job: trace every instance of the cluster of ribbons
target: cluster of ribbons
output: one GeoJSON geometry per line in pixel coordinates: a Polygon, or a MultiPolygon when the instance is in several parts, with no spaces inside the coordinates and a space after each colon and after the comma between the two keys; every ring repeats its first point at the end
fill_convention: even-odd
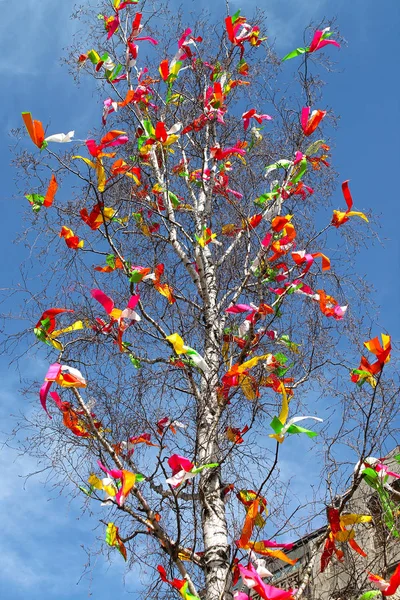
{"type": "Polygon", "coordinates": [[[376,362],[370,364],[368,360],[364,357],[362,357],[358,369],[353,369],[351,372],[351,380],[361,387],[366,381],[374,388],[377,383],[376,377],[382,370],[385,364],[386,364],[390,361],[391,343],[391,339],[389,335],[385,334],[381,334],[382,344],[380,343],[379,338],[376,337],[368,341],[364,342],[364,346],[377,358],[376,362]]]}

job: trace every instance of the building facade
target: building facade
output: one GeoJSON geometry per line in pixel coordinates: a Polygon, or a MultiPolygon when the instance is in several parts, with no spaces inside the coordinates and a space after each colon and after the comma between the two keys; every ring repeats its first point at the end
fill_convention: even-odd
{"type": "MultiPolygon", "coordinates": [[[[286,553],[292,559],[296,559],[296,564],[292,566],[276,561],[267,562],[266,566],[273,574],[273,579],[267,582],[282,589],[298,589],[303,583],[304,589],[302,596],[305,600],[358,600],[365,591],[375,589],[368,577],[368,572],[376,574],[388,581],[400,562],[400,537],[396,537],[396,529],[400,531],[400,479],[390,476],[385,480],[381,474],[379,481],[386,491],[383,496],[375,489],[362,480],[354,493],[346,504],[342,514],[354,513],[372,516],[370,523],[359,523],[354,525],[354,539],[366,556],[361,556],[351,548],[348,542],[334,541],[338,550],[343,552],[343,560],[339,561],[334,553],[326,569],[321,574],[321,557],[328,531],[326,526],[296,541],[292,550],[286,553]],[[394,519],[394,526],[390,530],[385,512],[390,509],[394,519]]],[[[400,472],[399,463],[394,457],[400,453],[400,447],[396,447],[383,461],[389,471],[400,472]]],[[[400,600],[400,586],[396,593],[389,597],[393,600],[400,600]]],[[[343,497],[337,498],[337,506],[342,501],[343,497]]]]}

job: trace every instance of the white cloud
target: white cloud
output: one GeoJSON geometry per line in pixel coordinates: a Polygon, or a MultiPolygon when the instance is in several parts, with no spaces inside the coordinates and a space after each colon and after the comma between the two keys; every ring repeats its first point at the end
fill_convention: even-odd
{"type": "MultiPolygon", "coordinates": [[[[2,534],[0,538],[0,555],[2,559],[2,569],[0,575],[0,589],[7,589],[7,598],[10,599],[29,590],[31,600],[34,600],[36,591],[40,596],[40,590],[46,590],[46,600],[52,600],[59,597],[76,598],[87,597],[88,587],[92,585],[90,580],[84,579],[78,588],[76,586],[83,572],[87,557],[81,546],[94,550],[98,533],[92,529],[97,523],[96,512],[90,516],[82,516],[78,499],[71,502],[64,497],[55,495],[43,484],[44,475],[35,476],[25,481],[24,475],[37,470],[36,461],[26,455],[19,455],[13,450],[3,446],[0,457],[0,470],[2,481],[0,488],[0,498],[2,506],[2,534]]],[[[95,560],[89,575],[94,579],[93,585],[104,585],[108,578],[113,578],[116,588],[122,593],[123,562],[115,561],[109,573],[107,564],[104,557],[100,556],[95,560]]],[[[129,589],[135,588],[135,579],[129,578],[129,589]]]]}

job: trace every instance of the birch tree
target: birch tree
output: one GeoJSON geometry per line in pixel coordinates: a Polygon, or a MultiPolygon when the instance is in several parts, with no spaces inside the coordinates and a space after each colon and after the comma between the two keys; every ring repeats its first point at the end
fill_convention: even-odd
{"type": "MultiPolygon", "coordinates": [[[[72,66],[80,80],[94,79],[96,93],[88,135],[47,131],[37,115],[23,114],[24,124],[36,150],[24,149],[17,159],[33,214],[29,235],[39,232],[34,245],[43,266],[43,291],[28,308],[41,356],[46,348],[50,366],[40,390],[42,408],[32,422],[26,448],[52,469],[56,484],[80,497],[86,505],[104,504],[100,528],[105,529],[110,552],[118,549],[129,565],[135,563],[155,573],[147,593],[161,597],[173,591],[188,599],[244,598],[251,588],[264,598],[299,598],[304,591],[273,592],[264,579],[256,585],[257,556],[293,564],[285,552],[288,539],[300,536],[353,475],[347,464],[387,450],[385,433],[394,431],[391,416],[398,406],[392,382],[381,377],[390,358],[390,338],[374,339],[378,332],[365,332],[359,308],[368,294],[363,283],[352,274],[352,256],[358,237],[368,234],[368,218],[353,201],[348,180],[337,189],[323,125],[334,122],[334,113],[324,109],[318,70],[329,62],[341,43],[328,26],[305,31],[305,44],[280,60],[270,47],[263,17],[246,18],[238,11],[216,25],[199,21],[189,29],[182,16],[137,5],[137,0],[112,0],[89,28],[90,45],[73,48],[72,66]],[[280,473],[280,457],[287,437],[296,434],[300,454],[315,444],[319,432],[323,487],[299,507],[280,473]],[[289,89],[280,88],[280,76],[291,60],[299,63],[298,77],[289,89]],[[374,362],[364,357],[359,369],[354,361],[368,333],[374,362]],[[347,244],[346,261],[331,260],[323,248],[347,244]],[[336,405],[335,415],[327,416],[327,401],[336,405]],[[335,189],[333,215],[328,199],[335,189]]],[[[363,475],[361,466],[353,479],[357,486],[363,475]]]]}

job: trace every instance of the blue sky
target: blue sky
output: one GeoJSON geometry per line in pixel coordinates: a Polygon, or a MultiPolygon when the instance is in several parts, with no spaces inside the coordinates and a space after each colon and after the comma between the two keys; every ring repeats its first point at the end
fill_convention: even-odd
{"type": "MultiPolygon", "coordinates": [[[[381,308],[374,331],[387,330],[399,341],[398,295],[399,253],[398,220],[395,216],[398,209],[397,159],[400,112],[398,74],[398,29],[400,6],[398,0],[388,0],[378,6],[375,0],[302,0],[274,0],[263,4],[269,17],[271,39],[276,38],[276,49],[282,56],[302,43],[302,31],[311,19],[336,16],[339,29],[349,44],[338,52],[333,48],[339,72],[327,75],[323,101],[341,116],[332,161],[340,180],[351,179],[351,188],[356,208],[373,212],[383,245],[369,243],[357,260],[358,271],[375,285],[377,292],[374,297],[381,308]]],[[[81,513],[80,504],[58,496],[58,492],[44,486],[45,475],[29,479],[24,485],[23,475],[37,469],[34,461],[6,446],[0,447],[2,527],[0,545],[3,567],[0,574],[0,595],[8,600],[30,599],[53,600],[60,598],[80,600],[92,594],[98,600],[108,598],[111,589],[115,597],[127,596],[134,588],[137,570],[130,571],[123,586],[124,569],[120,555],[114,556],[111,567],[100,555],[91,574],[77,585],[87,559],[83,546],[91,548],[102,533],[94,530],[97,520],[81,513]]],[[[76,87],[65,69],[60,67],[59,59],[80,22],[68,19],[74,5],[74,1],[26,0],[12,4],[6,0],[1,0],[0,38],[3,42],[0,129],[2,140],[0,147],[2,174],[1,200],[3,221],[2,238],[2,290],[18,282],[19,274],[18,266],[26,257],[26,248],[13,242],[22,226],[22,215],[28,210],[25,198],[15,197],[14,174],[10,169],[10,129],[21,126],[20,112],[27,110],[50,125],[52,132],[76,129],[77,137],[85,137],[86,130],[93,124],[90,113],[91,91],[76,87]]],[[[8,365],[8,359],[0,356],[0,373],[4,382],[0,391],[0,441],[5,440],[14,423],[9,414],[27,410],[18,391],[20,374],[8,365]]],[[[23,378],[41,376],[46,368],[37,358],[28,357],[21,368],[23,378]]],[[[231,3],[234,10],[240,6],[247,15],[256,2],[231,3]]],[[[189,8],[209,7],[211,2],[187,2],[189,8]]],[[[334,197],[334,205],[344,206],[339,188],[334,197]]],[[[285,466],[290,473],[291,456],[285,455],[285,466]]],[[[225,0],[219,0],[220,9],[224,10],[225,0]]],[[[12,302],[5,303],[7,309],[12,309],[12,302]]]]}

